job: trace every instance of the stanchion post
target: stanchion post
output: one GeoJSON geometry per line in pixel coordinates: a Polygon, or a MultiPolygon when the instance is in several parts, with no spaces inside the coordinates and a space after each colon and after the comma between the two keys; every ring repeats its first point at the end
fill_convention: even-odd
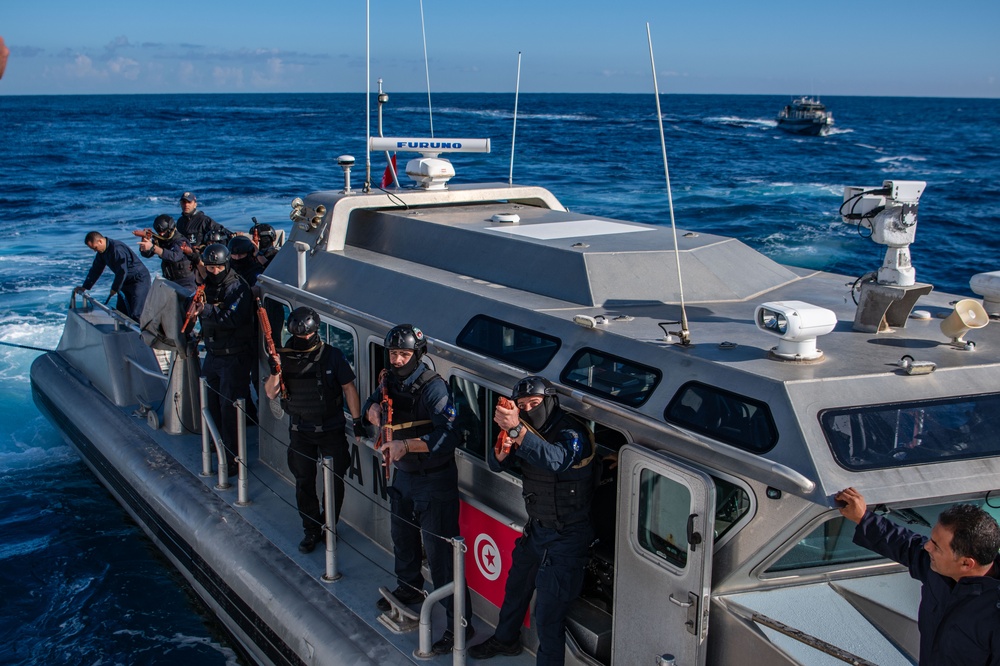
{"type": "Polygon", "coordinates": [[[199,381],[200,411],[201,417],[202,453],[202,469],[201,476],[206,477],[211,476],[211,466],[212,454],[210,446],[210,435],[205,415],[208,406],[207,401],[208,390],[206,378],[202,377],[199,381]]]}
{"type": "Polygon", "coordinates": [[[248,497],[248,478],[247,455],[245,399],[241,398],[236,400],[237,418],[237,455],[238,477],[238,497],[236,505],[242,507],[250,505],[251,503],[248,497]]]}
{"type": "Polygon", "coordinates": [[[466,549],[464,536],[457,536],[452,539],[454,563],[454,594],[453,598],[454,622],[453,633],[454,637],[453,654],[453,666],[464,666],[466,662],[466,629],[468,625],[466,603],[465,554],[466,549]]]}
{"type": "Polygon", "coordinates": [[[337,544],[335,528],[336,510],[336,500],[334,496],[334,480],[333,457],[327,456],[322,459],[323,475],[325,523],[326,567],[322,580],[328,583],[335,582],[341,578],[337,564],[337,544]]]}

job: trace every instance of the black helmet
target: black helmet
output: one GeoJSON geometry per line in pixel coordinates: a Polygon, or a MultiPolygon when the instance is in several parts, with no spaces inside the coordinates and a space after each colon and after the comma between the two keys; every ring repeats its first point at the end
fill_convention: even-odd
{"type": "Polygon", "coordinates": [[[412,350],[416,352],[415,356],[418,358],[424,354],[426,350],[426,340],[423,333],[420,329],[408,324],[402,324],[395,327],[389,331],[385,338],[384,345],[387,350],[394,349],[412,350]]]}
{"type": "Polygon", "coordinates": [[[230,254],[239,254],[254,255],[256,252],[256,248],[253,242],[248,236],[236,235],[229,240],[228,247],[230,254]]]}
{"type": "Polygon", "coordinates": [[[320,323],[319,316],[316,311],[311,308],[303,306],[295,309],[288,316],[286,324],[289,333],[296,336],[309,336],[319,331],[320,323]]]}
{"type": "Polygon", "coordinates": [[[207,232],[204,237],[205,243],[210,244],[217,243],[222,244],[226,242],[227,238],[227,234],[221,230],[217,229],[214,229],[207,232]]]}
{"type": "Polygon", "coordinates": [[[161,214],[155,218],[153,225],[154,236],[161,240],[168,240],[172,238],[175,232],[176,224],[174,218],[166,214],[161,214]]]}
{"type": "Polygon", "coordinates": [[[513,388],[511,396],[514,400],[531,396],[552,396],[556,395],[556,391],[549,381],[542,377],[536,376],[528,376],[518,382],[513,388]]]}
{"type": "Polygon", "coordinates": [[[207,246],[201,254],[202,263],[206,266],[228,266],[230,258],[230,252],[226,246],[219,243],[214,243],[207,246]]]}
{"type": "Polygon", "coordinates": [[[521,410],[521,418],[537,431],[542,433],[555,421],[553,417],[557,414],[559,404],[555,389],[548,380],[538,376],[528,376],[518,382],[513,388],[511,397],[515,400],[530,397],[541,397],[543,401],[530,410],[521,410]]]}
{"type": "Polygon", "coordinates": [[[256,224],[249,230],[252,235],[256,230],[259,240],[259,245],[260,249],[266,249],[272,247],[275,243],[277,239],[277,234],[274,228],[269,224],[264,223],[260,224],[256,224]]]}

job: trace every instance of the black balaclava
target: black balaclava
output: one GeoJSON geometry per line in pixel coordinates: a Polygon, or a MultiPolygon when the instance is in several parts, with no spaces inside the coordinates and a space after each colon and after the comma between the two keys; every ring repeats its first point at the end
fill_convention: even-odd
{"type": "Polygon", "coordinates": [[[558,407],[558,399],[554,396],[546,395],[540,404],[530,411],[520,410],[520,417],[536,431],[542,432],[547,423],[558,407]]]}

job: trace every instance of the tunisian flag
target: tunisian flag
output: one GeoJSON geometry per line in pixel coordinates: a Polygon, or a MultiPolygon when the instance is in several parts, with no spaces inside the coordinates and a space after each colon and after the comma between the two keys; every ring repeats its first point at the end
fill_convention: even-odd
{"type": "MultiPolygon", "coordinates": [[[[504,590],[511,563],[511,559],[516,540],[522,533],[495,519],[463,501],[460,504],[460,532],[465,537],[468,548],[466,555],[466,577],[469,588],[477,592],[496,606],[501,607],[504,596],[504,590]]],[[[530,626],[526,615],[524,626],[530,626]]]]}
{"type": "Polygon", "coordinates": [[[381,182],[381,188],[387,188],[394,185],[393,173],[395,172],[397,180],[399,175],[396,164],[396,155],[394,152],[391,158],[391,166],[387,166],[383,175],[381,182]]]}

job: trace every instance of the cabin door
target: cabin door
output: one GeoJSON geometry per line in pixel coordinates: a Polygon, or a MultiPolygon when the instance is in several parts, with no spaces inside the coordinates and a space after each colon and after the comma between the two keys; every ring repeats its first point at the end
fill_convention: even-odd
{"type": "Polygon", "coordinates": [[[661,453],[626,445],[620,450],[619,465],[618,522],[616,540],[613,629],[613,664],[619,666],[656,664],[658,655],[673,654],[677,666],[695,666],[705,663],[706,639],[708,626],[715,500],[714,484],[709,475],[661,453]]]}

